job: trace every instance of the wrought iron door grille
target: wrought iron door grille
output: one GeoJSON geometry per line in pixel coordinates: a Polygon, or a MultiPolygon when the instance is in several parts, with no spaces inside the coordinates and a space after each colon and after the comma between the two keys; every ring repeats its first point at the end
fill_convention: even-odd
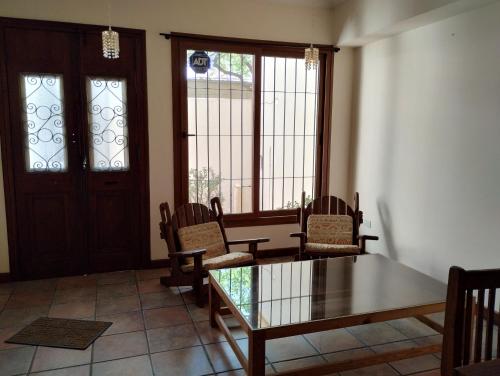
{"type": "Polygon", "coordinates": [[[27,172],[63,172],[67,170],[67,154],[64,115],[63,86],[63,80],[61,75],[55,75],[35,73],[25,73],[20,76],[22,119],[25,135],[25,164],[27,172]]]}
{"type": "Polygon", "coordinates": [[[87,112],[89,127],[89,138],[90,166],[92,171],[104,171],[129,170],[127,110],[126,79],[95,77],[87,77],[87,112]]]}

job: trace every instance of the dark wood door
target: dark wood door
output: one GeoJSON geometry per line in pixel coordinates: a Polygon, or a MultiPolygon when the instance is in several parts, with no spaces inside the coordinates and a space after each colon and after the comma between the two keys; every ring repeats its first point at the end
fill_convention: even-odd
{"type": "Polygon", "coordinates": [[[73,66],[77,65],[75,49],[77,35],[60,31],[5,28],[5,49],[8,83],[10,123],[12,138],[13,164],[16,218],[18,237],[19,272],[22,277],[44,277],[57,274],[76,273],[85,268],[84,244],[78,218],[81,211],[79,198],[82,192],[82,181],[79,172],[78,114],[73,109],[79,98],[76,94],[79,90],[78,76],[73,72],[73,66]]]}
{"type": "Polygon", "coordinates": [[[143,267],[149,260],[149,236],[147,138],[144,61],[144,32],[121,32],[121,59],[111,60],[102,58],[100,42],[101,27],[29,21],[0,20],[4,41],[2,52],[5,57],[4,85],[8,90],[7,100],[8,115],[3,136],[3,167],[12,177],[12,186],[6,185],[6,200],[14,200],[8,213],[9,236],[15,235],[15,239],[9,238],[9,253],[16,268],[10,272],[17,278],[36,278],[143,267]]]}
{"type": "Polygon", "coordinates": [[[101,34],[96,32],[82,36],[81,45],[81,85],[86,88],[83,103],[85,110],[86,155],[84,167],[89,221],[88,226],[89,258],[91,269],[97,271],[132,268],[140,263],[141,250],[140,215],[141,208],[139,196],[143,160],[139,157],[141,149],[141,132],[145,124],[141,122],[140,101],[144,95],[138,82],[144,78],[136,77],[139,71],[136,59],[137,51],[140,47],[137,43],[137,38],[122,35],[120,39],[120,58],[115,60],[106,59],[94,52],[101,49],[101,34]]]}

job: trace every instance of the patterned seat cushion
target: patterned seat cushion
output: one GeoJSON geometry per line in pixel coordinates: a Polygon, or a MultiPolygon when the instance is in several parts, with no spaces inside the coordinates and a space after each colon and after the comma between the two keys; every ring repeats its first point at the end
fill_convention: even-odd
{"type": "Polygon", "coordinates": [[[177,231],[182,250],[206,249],[206,253],[203,255],[203,259],[207,259],[212,258],[226,254],[226,250],[224,240],[218,223],[214,221],[206,223],[183,227],[177,231]]]}
{"type": "MultiPolygon", "coordinates": [[[[212,258],[208,259],[204,259],[202,262],[204,270],[209,270],[218,269],[246,264],[253,262],[253,257],[250,253],[242,252],[231,252],[226,254],[212,258]]],[[[181,270],[185,272],[191,272],[194,268],[193,260],[194,259],[190,258],[191,263],[187,264],[181,266],[181,270]]]]}
{"type": "Polygon", "coordinates": [[[353,237],[353,222],[352,217],[345,215],[311,215],[308,217],[307,228],[307,242],[314,243],[337,245],[353,245],[352,235],[353,237]]]}
{"type": "Polygon", "coordinates": [[[337,244],[312,243],[311,243],[305,243],[305,252],[322,253],[337,253],[341,254],[345,253],[352,254],[359,254],[360,250],[357,245],[337,244]]]}

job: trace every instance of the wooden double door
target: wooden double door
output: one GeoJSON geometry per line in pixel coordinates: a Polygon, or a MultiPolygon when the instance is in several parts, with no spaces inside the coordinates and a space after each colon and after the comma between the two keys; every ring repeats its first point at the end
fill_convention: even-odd
{"type": "Polygon", "coordinates": [[[143,267],[149,260],[148,166],[144,31],[120,29],[120,58],[113,60],[102,57],[101,32],[105,27],[23,20],[1,19],[2,98],[5,115],[2,119],[2,156],[8,225],[11,274],[18,279],[37,278],[143,267]]]}

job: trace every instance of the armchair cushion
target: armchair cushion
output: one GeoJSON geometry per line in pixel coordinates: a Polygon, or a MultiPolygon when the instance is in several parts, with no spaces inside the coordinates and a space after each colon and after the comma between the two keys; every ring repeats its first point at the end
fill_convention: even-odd
{"type": "Polygon", "coordinates": [[[307,228],[307,243],[317,243],[335,245],[352,245],[353,241],[353,222],[352,217],[345,215],[317,215],[313,214],[308,217],[307,228]]]}
{"type": "MultiPolygon", "coordinates": [[[[207,259],[203,259],[202,263],[203,265],[203,269],[206,270],[218,269],[228,267],[241,265],[245,264],[249,264],[253,262],[253,258],[252,254],[244,252],[231,252],[226,254],[219,256],[207,259]]],[[[190,272],[194,270],[194,265],[191,260],[191,263],[187,264],[181,266],[181,270],[185,272],[190,272]]]]}
{"type": "Polygon", "coordinates": [[[206,249],[206,253],[203,255],[203,259],[208,259],[227,254],[226,251],[224,240],[218,223],[213,221],[206,223],[183,227],[178,230],[179,241],[183,251],[186,251],[199,248],[206,249]]]}
{"type": "Polygon", "coordinates": [[[352,254],[360,254],[360,249],[357,245],[339,244],[312,243],[305,243],[305,251],[315,253],[336,253],[343,254],[341,253],[352,254]]]}

